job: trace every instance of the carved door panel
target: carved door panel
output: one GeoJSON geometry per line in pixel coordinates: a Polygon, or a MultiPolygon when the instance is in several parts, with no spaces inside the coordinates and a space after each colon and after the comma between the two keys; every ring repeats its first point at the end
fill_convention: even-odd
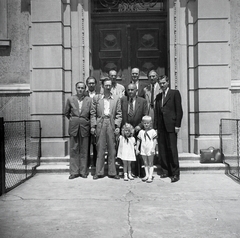
{"type": "Polygon", "coordinates": [[[106,76],[110,69],[114,69],[118,72],[120,84],[127,85],[130,81],[131,68],[136,67],[140,68],[140,80],[147,80],[147,73],[152,69],[156,69],[160,75],[166,73],[167,67],[167,48],[166,25],[166,21],[158,21],[144,22],[142,21],[136,22],[136,20],[133,22],[130,21],[122,24],[116,23],[95,23],[93,27],[93,62],[94,76],[99,79],[100,79],[106,76]]]}
{"type": "Polygon", "coordinates": [[[97,79],[100,79],[106,77],[108,73],[111,69],[115,69],[118,73],[118,80],[121,80],[124,85],[126,75],[128,55],[128,46],[127,39],[126,24],[95,24],[94,28],[93,37],[93,62],[94,74],[97,79]]]}

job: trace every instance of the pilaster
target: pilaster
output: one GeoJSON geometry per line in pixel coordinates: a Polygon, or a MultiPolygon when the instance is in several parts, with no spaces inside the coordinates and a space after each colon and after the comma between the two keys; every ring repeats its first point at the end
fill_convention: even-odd
{"type": "Polygon", "coordinates": [[[71,72],[71,50],[70,39],[70,31],[65,29],[71,24],[67,24],[66,15],[64,18],[63,13],[69,4],[66,2],[51,0],[35,0],[31,2],[31,115],[32,119],[36,119],[41,120],[42,130],[42,156],[65,156],[67,153],[67,146],[68,144],[66,138],[65,119],[63,115],[65,100],[65,94],[71,92],[71,81],[71,72]]]}
{"type": "Polygon", "coordinates": [[[219,129],[220,119],[229,117],[231,109],[231,97],[229,89],[231,80],[230,71],[230,38],[229,40],[230,27],[229,23],[230,17],[230,5],[228,0],[196,0],[194,1],[188,1],[187,7],[188,17],[187,15],[188,49],[188,54],[189,106],[190,143],[190,150],[198,154],[200,149],[212,146],[219,148],[219,129]]]}

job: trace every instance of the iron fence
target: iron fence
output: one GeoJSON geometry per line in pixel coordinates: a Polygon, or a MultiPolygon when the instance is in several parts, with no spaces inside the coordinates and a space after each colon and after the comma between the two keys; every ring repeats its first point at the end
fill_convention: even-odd
{"type": "Polygon", "coordinates": [[[40,165],[41,149],[41,126],[39,120],[26,120],[22,121],[7,121],[3,122],[4,134],[4,144],[5,166],[5,179],[4,192],[7,192],[20,184],[29,178],[33,176],[36,172],[36,167],[40,165]]]}
{"type": "Polygon", "coordinates": [[[240,141],[240,119],[221,119],[220,124],[220,142],[221,150],[224,156],[224,162],[227,166],[227,173],[232,176],[239,181],[240,181],[240,171],[239,167],[240,147],[239,143],[240,141]]]}

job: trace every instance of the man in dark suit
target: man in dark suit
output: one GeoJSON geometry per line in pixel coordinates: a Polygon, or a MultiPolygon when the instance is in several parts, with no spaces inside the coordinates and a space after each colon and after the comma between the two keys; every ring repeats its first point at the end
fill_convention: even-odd
{"type": "Polygon", "coordinates": [[[91,101],[93,100],[85,95],[86,86],[84,82],[79,82],[75,84],[77,94],[72,96],[67,99],[65,110],[65,115],[69,120],[70,149],[70,174],[69,179],[73,179],[79,177],[87,178],[87,172],[88,150],[90,130],[90,115],[91,101]]]}
{"type": "MultiPolygon", "coordinates": [[[[122,127],[126,122],[131,124],[134,128],[134,136],[136,137],[139,131],[141,130],[142,126],[141,122],[143,116],[147,115],[147,103],[146,99],[143,98],[136,95],[137,93],[137,88],[135,84],[129,84],[127,89],[128,95],[121,98],[122,116],[122,127]],[[132,105],[132,109],[133,111],[131,113],[131,103],[132,105]]],[[[131,163],[134,167],[132,171],[134,171],[134,176],[144,177],[144,172],[141,168],[142,162],[140,156],[137,156],[137,160],[136,163],[131,163]]]]}
{"type": "Polygon", "coordinates": [[[180,174],[178,154],[177,143],[177,135],[180,129],[182,117],[183,115],[180,92],[177,90],[173,90],[169,88],[169,81],[168,77],[164,75],[165,76],[160,76],[158,82],[161,88],[162,92],[158,94],[156,98],[155,111],[155,127],[158,133],[158,148],[160,160],[161,170],[160,178],[170,177],[172,182],[177,182],[180,178],[180,174]]]}
{"type": "MultiPolygon", "coordinates": [[[[94,135],[90,135],[89,139],[90,139],[89,143],[88,156],[88,167],[95,167],[96,165],[97,154],[96,143],[96,136],[94,135]],[[91,149],[92,151],[92,156],[91,153],[91,149]]],[[[97,81],[95,77],[91,76],[90,76],[86,79],[86,83],[88,88],[86,91],[86,95],[92,98],[97,94],[98,94],[96,90],[97,81]]]]}
{"type": "Polygon", "coordinates": [[[136,85],[137,89],[137,95],[138,97],[142,97],[145,98],[145,93],[144,89],[147,85],[147,84],[142,82],[139,80],[140,72],[139,68],[133,68],[131,71],[131,82],[129,83],[132,83],[136,85]]]}

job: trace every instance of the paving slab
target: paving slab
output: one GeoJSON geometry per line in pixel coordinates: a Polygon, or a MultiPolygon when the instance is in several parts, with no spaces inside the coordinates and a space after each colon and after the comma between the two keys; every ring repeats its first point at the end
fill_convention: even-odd
{"type": "Polygon", "coordinates": [[[68,173],[51,174],[37,174],[32,178],[6,194],[0,197],[0,238],[43,238],[47,237],[58,238],[78,237],[91,238],[143,238],[148,237],[177,238],[181,237],[228,238],[240,237],[240,185],[222,173],[182,173],[180,181],[176,183],[171,183],[169,178],[161,179],[156,174],[153,183],[146,183],[137,178],[132,181],[115,180],[107,177],[94,181],[90,175],[87,179],[79,178],[68,180],[68,173]]]}

